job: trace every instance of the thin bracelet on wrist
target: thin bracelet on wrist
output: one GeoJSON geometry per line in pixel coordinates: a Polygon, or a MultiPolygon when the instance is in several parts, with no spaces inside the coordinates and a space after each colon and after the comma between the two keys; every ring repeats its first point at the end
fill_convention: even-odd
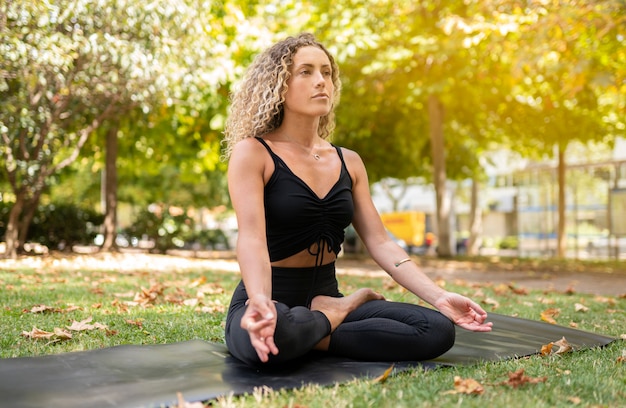
{"type": "Polygon", "coordinates": [[[395,267],[399,267],[401,264],[411,261],[411,258],[405,258],[401,260],[395,263],[394,262],[395,267]]]}

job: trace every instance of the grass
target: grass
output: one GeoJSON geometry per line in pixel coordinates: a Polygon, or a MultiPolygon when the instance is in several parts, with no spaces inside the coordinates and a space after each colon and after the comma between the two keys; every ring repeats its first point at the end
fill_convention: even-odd
{"type": "MultiPolygon", "coordinates": [[[[115,259],[105,258],[93,266],[83,257],[62,263],[55,258],[13,263],[0,263],[0,358],[33,356],[94,349],[125,344],[161,344],[196,339],[223,342],[223,323],[230,295],[239,278],[236,273],[212,270],[201,264],[174,260],[171,264],[164,263],[170,258],[153,258],[134,268],[122,268],[115,259]],[[22,335],[35,327],[48,332],[88,319],[103,326],[81,331],[70,331],[71,339],[54,341],[55,337],[36,340],[22,335]]],[[[546,357],[537,356],[521,359],[429,370],[416,369],[391,376],[382,384],[363,379],[330,387],[307,386],[297,390],[279,391],[258,390],[254,394],[240,397],[227,396],[205,404],[226,407],[458,407],[626,407],[626,347],[623,341],[616,341],[604,348],[546,357]],[[454,393],[454,377],[477,380],[485,388],[481,395],[454,393]],[[514,387],[505,384],[509,374],[521,369],[529,378],[546,379],[541,382],[514,387]]],[[[447,288],[467,295],[483,303],[485,309],[539,321],[545,309],[558,309],[556,323],[619,338],[626,335],[626,298],[531,290],[505,285],[470,285],[463,282],[439,282],[447,288]]],[[[349,293],[359,287],[368,286],[383,292],[389,300],[415,301],[414,297],[388,279],[353,276],[340,276],[342,291],[349,293]]]]}

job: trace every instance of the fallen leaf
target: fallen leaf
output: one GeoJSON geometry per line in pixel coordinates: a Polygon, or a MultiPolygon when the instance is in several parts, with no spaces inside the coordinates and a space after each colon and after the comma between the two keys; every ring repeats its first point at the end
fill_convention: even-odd
{"type": "Polygon", "coordinates": [[[573,286],[571,285],[569,286],[568,286],[566,290],[563,292],[568,295],[573,295],[575,292],[575,290],[573,286]]]}
{"type": "Polygon", "coordinates": [[[541,356],[546,356],[550,354],[552,350],[553,344],[551,343],[547,343],[549,344],[542,345],[541,350],[540,352],[541,356]]]}
{"type": "Polygon", "coordinates": [[[542,346],[541,351],[541,356],[546,356],[552,354],[558,355],[567,353],[573,351],[573,347],[569,344],[565,337],[563,337],[559,340],[542,346]],[[558,347],[555,350],[555,346],[558,347]]]}
{"type": "Polygon", "coordinates": [[[560,313],[560,309],[556,308],[550,308],[541,312],[541,320],[547,322],[551,324],[557,324],[556,320],[554,318],[558,316],[560,313]]]}
{"type": "Polygon", "coordinates": [[[511,291],[515,294],[520,295],[527,295],[528,293],[528,289],[524,288],[520,288],[513,286],[515,285],[510,284],[509,287],[511,291]]]}
{"type": "Polygon", "coordinates": [[[201,277],[196,279],[190,283],[189,287],[192,288],[193,288],[205,283],[206,282],[206,278],[205,276],[201,276],[201,277]]]}
{"type": "Polygon", "coordinates": [[[71,339],[72,338],[72,334],[64,329],[54,327],[54,334],[58,339],[63,340],[71,339]]]}
{"type": "Polygon", "coordinates": [[[49,332],[33,327],[33,328],[30,332],[24,331],[23,331],[21,335],[28,338],[37,339],[50,339],[53,335],[54,337],[54,332],[49,332]]]}
{"type": "Polygon", "coordinates": [[[68,330],[75,331],[81,331],[88,330],[101,329],[105,330],[108,329],[108,326],[100,323],[89,324],[94,319],[91,317],[90,317],[79,322],[75,321],[74,320],[71,326],[66,326],[68,330]]]}
{"type": "Polygon", "coordinates": [[[77,306],[72,305],[64,309],[52,307],[42,304],[40,305],[33,306],[30,310],[26,309],[23,311],[26,313],[43,313],[47,312],[56,313],[66,313],[81,309],[77,306]]]}
{"type": "Polygon", "coordinates": [[[54,328],[54,332],[48,332],[34,327],[30,332],[24,331],[21,334],[22,336],[36,340],[41,339],[45,339],[54,341],[67,340],[72,338],[71,333],[63,329],[59,328],[54,328]]]}
{"type": "Polygon", "coordinates": [[[83,320],[79,322],[75,321],[70,325],[72,326],[67,326],[66,325],[67,329],[74,331],[93,330],[94,326],[90,324],[89,323],[94,319],[91,317],[88,318],[83,320]]]}
{"type": "Polygon", "coordinates": [[[134,325],[140,328],[144,328],[143,327],[142,319],[138,319],[136,320],[125,320],[125,322],[129,324],[134,325]]]}
{"type": "Polygon", "coordinates": [[[576,312],[586,312],[590,309],[584,305],[579,303],[575,303],[574,307],[576,312]]]}
{"type": "MultiPolygon", "coordinates": [[[[205,284],[198,288],[197,295],[197,297],[202,297],[206,295],[218,294],[222,294],[225,293],[225,289],[220,285],[216,283],[207,283],[209,284],[205,284]]],[[[391,281],[394,282],[396,281],[391,281]]]]}
{"type": "Polygon", "coordinates": [[[534,384],[547,381],[547,377],[529,377],[524,374],[524,369],[520,369],[514,372],[508,372],[509,379],[501,384],[511,386],[515,388],[527,384],[534,384]]]}
{"type": "Polygon", "coordinates": [[[190,298],[192,299],[187,299],[183,301],[183,304],[186,306],[194,306],[198,305],[198,301],[199,302],[197,298],[190,298]]]}
{"type": "Polygon", "coordinates": [[[454,390],[450,390],[445,392],[444,394],[459,394],[476,395],[480,395],[484,393],[484,387],[477,381],[471,378],[464,379],[458,376],[454,376],[454,390]]]}
{"type": "Polygon", "coordinates": [[[159,297],[164,293],[165,287],[159,283],[154,283],[151,287],[147,289],[141,286],[141,290],[135,294],[134,298],[132,303],[126,302],[131,305],[140,305],[145,307],[154,304],[159,297]]]}
{"type": "Polygon", "coordinates": [[[626,361],[626,349],[623,349],[622,352],[621,356],[618,357],[616,361],[618,362],[616,363],[625,363],[626,361]]]}
{"type": "Polygon", "coordinates": [[[606,303],[610,306],[615,306],[616,304],[616,300],[613,298],[601,296],[597,296],[593,298],[595,299],[594,300],[600,303],[606,303]]]}
{"type": "Polygon", "coordinates": [[[563,338],[558,341],[553,343],[553,345],[557,346],[560,348],[554,353],[557,354],[562,354],[567,353],[573,351],[573,347],[569,344],[565,337],[561,337],[563,338]]]}
{"type": "Polygon", "coordinates": [[[373,383],[384,383],[387,379],[391,373],[394,367],[394,364],[390,364],[392,365],[381,375],[372,380],[373,383]]]}
{"type": "Polygon", "coordinates": [[[493,288],[495,294],[498,295],[506,295],[509,290],[509,286],[504,284],[499,284],[493,288]]]}
{"type": "Polygon", "coordinates": [[[28,311],[31,313],[42,313],[48,311],[54,311],[57,309],[46,305],[36,305],[38,306],[34,306],[28,311]]]}
{"type": "Polygon", "coordinates": [[[498,308],[500,304],[499,303],[498,301],[492,298],[486,298],[483,302],[483,303],[491,306],[494,310],[498,308]]]}

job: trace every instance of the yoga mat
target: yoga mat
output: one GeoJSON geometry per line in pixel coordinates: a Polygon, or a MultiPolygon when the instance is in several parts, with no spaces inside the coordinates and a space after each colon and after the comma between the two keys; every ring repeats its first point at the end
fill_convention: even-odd
{"type": "MultiPolygon", "coordinates": [[[[365,362],[329,356],[317,353],[280,369],[257,369],[246,366],[229,355],[225,345],[196,340],[171,344],[157,345],[132,345],[46,356],[14,358],[0,360],[0,406],[13,408],[154,407],[174,405],[179,391],[186,401],[204,401],[223,396],[250,393],[257,387],[268,387],[273,389],[296,388],[309,384],[328,385],[350,381],[356,378],[374,378],[381,375],[392,365],[388,362],[365,362]]],[[[491,333],[474,333],[457,328],[457,341],[451,350],[436,360],[425,362],[396,362],[393,369],[398,372],[417,367],[430,368],[445,365],[466,364],[525,356],[539,352],[542,346],[565,337],[574,349],[603,346],[615,340],[609,337],[565,327],[491,313],[489,319],[495,323],[491,333]]]]}

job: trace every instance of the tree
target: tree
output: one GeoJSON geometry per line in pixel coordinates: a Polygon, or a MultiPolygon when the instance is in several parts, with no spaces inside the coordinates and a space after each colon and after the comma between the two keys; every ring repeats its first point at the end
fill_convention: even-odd
{"type": "Polygon", "coordinates": [[[379,26],[370,42],[371,46],[355,59],[355,66],[349,68],[350,81],[346,86],[372,84],[365,89],[349,90],[341,104],[352,112],[356,103],[363,117],[350,123],[341,140],[348,146],[358,145],[365,158],[369,154],[381,157],[375,146],[383,145],[381,151],[395,158],[385,166],[373,165],[374,179],[391,176],[403,178],[430,173],[435,186],[437,200],[438,254],[449,257],[453,251],[450,227],[451,205],[447,178],[458,179],[480,175],[479,149],[473,150],[462,147],[470,141],[485,150],[506,141],[499,130],[499,110],[512,89],[511,76],[506,73],[514,52],[507,37],[524,22],[522,16],[502,8],[500,4],[474,1],[401,3],[377,1],[381,22],[373,23],[379,26]],[[356,142],[350,141],[356,133],[356,142]]]}
{"type": "Polygon", "coordinates": [[[221,52],[222,48],[208,49],[211,44],[220,43],[220,38],[209,41],[202,47],[195,47],[212,36],[203,20],[212,9],[202,1],[168,1],[156,0],[139,4],[130,0],[109,0],[95,3],[85,0],[68,0],[54,3],[17,1],[4,3],[0,51],[4,57],[0,66],[0,90],[2,97],[0,107],[0,131],[3,174],[10,182],[14,202],[9,219],[6,236],[8,256],[15,256],[30,222],[30,209],[35,208],[51,177],[75,161],[91,135],[106,122],[115,127],[118,120],[138,108],[146,115],[160,105],[173,105],[194,88],[201,86],[209,89],[218,84],[228,75],[218,63],[229,60],[230,54],[221,52]]]}
{"type": "Polygon", "coordinates": [[[535,8],[536,22],[525,27],[517,61],[517,83],[515,93],[517,102],[523,106],[523,116],[513,114],[509,116],[517,127],[532,125],[532,132],[518,129],[519,139],[510,147],[523,151],[528,157],[556,156],[557,165],[558,196],[557,257],[564,257],[566,250],[566,191],[567,147],[573,140],[584,143],[597,142],[611,143],[615,136],[624,133],[625,124],[624,105],[626,55],[624,51],[626,44],[626,20],[624,3],[617,1],[560,1],[552,5],[555,11],[549,11],[540,5],[535,8]]]}

